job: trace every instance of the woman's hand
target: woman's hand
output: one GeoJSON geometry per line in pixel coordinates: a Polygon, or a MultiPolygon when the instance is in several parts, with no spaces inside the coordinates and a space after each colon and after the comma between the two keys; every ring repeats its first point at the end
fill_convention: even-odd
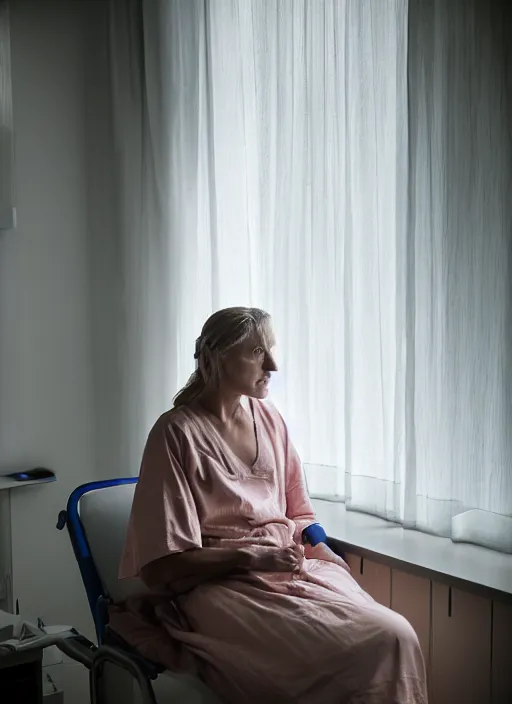
{"type": "Polygon", "coordinates": [[[257,549],[251,554],[251,559],[249,569],[253,571],[278,572],[295,572],[299,570],[303,557],[303,550],[301,546],[297,545],[285,548],[265,547],[257,549]]]}
{"type": "Polygon", "coordinates": [[[346,562],[341,557],[336,554],[324,543],[319,543],[315,546],[307,545],[305,547],[305,556],[309,559],[318,559],[338,565],[350,573],[350,568],[346,562]]]}

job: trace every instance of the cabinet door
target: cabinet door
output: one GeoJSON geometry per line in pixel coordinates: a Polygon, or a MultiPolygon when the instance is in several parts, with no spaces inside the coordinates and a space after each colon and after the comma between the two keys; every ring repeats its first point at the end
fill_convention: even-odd
{"type": "Polygon", "coordinates": [[[352,575],[359,585],[378,602],[385,606],[390,607],[391,601],[391,568],[361,557],[348,553],[344,556],[351,569],[352,575]]]}
{"type": "Polygon", "coordinates": [[[432,587],[432,637],[430,665],[432,704],[454,704],[459,701],[468,704],[490,704],[491,656],[491,601],[476,595],[433,582],[432,587]]]}
{"type": "Polygon", "coordinates": [[[510,704],[512,700],[512,605],[499,602],[493,602],[493,627],[492,650],[492,704],[510,704]]]}
{"type": "Polygon", "coordinates": [[[10,499],[10,490],[4,490],[0,492],[0,611],[12,612],[12,585],[11,545],[11,522],[10,499]]]}
{"type": "Polygon", "coordinates": [[[422,650],[427,672],[429,667],[430,645],[430,615],[431,584],[430,580],[395,570],[392,570],[391,608],[405,617],[413,627],[418,637],[422,650]]]}

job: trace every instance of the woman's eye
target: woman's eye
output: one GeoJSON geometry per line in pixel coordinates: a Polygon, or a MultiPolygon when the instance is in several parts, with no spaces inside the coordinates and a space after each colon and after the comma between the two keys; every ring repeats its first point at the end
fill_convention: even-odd
{"type": "Polygon", "coordinates": [[[256,355],[260,355],[264,354],[264,351],[262,347],[257,347],[254,351],[254,352],[256,355]]]}

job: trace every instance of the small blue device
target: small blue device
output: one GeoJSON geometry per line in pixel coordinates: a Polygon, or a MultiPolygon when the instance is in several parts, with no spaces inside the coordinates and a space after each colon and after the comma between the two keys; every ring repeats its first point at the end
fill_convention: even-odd
{"type": "Polygon", "coordinates": [[[318,523],[314,523],[303,530],[302,533],[303,542],[308,543],[313,547],[318,544],[327,542],[327,535],[322,525],[318,523]]]}
{"type": "Polygon", "coordinates": [[[56,479],[55,473],[51,470],[42,467],[38,467],[27,471],[13,473],[6,475],[11,479],[21,482],[28,481],[55,481],[56,479]]]}

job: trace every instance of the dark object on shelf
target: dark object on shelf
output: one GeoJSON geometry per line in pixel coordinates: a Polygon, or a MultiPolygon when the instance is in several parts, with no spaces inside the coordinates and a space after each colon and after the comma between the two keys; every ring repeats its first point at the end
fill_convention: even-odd
{"type": "Polygon", "coordinates": [[[55,473],[51,470],[43,467],[40,467],[21,472],[12,473],[7,475],[6,476],[16,481],[22,482],[25,481],[36,481],[40,480],[51,481],[55,481],[56,479],[55,473]]]}

